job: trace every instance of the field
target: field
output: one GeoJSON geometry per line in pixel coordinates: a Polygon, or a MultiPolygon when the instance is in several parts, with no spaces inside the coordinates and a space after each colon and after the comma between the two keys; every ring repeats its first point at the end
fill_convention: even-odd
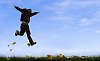
{"type": "Polygon", "coordinates": [[[48,55],[45,57],[31,57],[27,55],[24,57],[14,57],[16,56],[10,57],[2,57],[1,55],[0,60],[1,61],[100,61],[100,56],[65,56],[61,54],[60,54],[56,56],[48,55]]]}

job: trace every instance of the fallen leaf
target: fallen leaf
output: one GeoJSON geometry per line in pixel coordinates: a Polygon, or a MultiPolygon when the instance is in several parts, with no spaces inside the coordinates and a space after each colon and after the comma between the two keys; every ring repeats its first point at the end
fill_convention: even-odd
{"type": "Polygon", "coordinates": [[[10,46],[9,44],[8,47],[10,46]]]}
{"type": "Polygon", "coordinates": [[[12,49],[9,50],[12,51],[12,49]]]}
{"type": "Polygon", "coordinates": [[[16,43],[17,42],[13,42],[12,45],[15,45],[16,43]]]}

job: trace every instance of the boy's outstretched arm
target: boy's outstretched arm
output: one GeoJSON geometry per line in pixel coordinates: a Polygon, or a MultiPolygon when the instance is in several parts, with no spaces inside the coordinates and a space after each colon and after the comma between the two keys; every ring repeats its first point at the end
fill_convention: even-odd
{"type": "Polygon", "coordinates": [[[35,12],[31,13],[31,16],[33,16],[39,13],[40,12],[35,12]]]}
{"type": "Polygon", "coordinates": [[[16,6],[14,6],[18,11],[22,12],[24,10],[16,6]]]}

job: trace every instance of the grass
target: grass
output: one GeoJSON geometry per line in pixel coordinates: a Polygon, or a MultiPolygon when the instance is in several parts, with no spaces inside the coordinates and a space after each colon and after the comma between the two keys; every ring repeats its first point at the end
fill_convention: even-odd
{"type": "Polygon", "coordinates": [[[0,61],[100,61],[100,56],[90,56],[92,57],[84,56],[80,56],[82,57],[76,56],[68,56],[70,57],[66,56],[68,57],[62,56],[52,56],[48,55],[45,57],[31,57],[27,56],[23,57],[0,57],[0,61]]]}

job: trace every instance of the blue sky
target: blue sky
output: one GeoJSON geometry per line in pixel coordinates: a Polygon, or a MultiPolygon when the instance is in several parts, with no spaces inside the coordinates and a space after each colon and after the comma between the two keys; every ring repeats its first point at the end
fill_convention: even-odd
{"type": "Polygon", "coordinates": [[[83,0],[85,1],[77,0],[25,0],[27,1],[23,0],[1,0],[0,3],[0,37],[1,35],[0,40],[0,54],[3,55],[23,55],[42,56],[46,56],[44,55],[50,54],[55,55],[61,53],[65,55],[99,55],[100,53],[100,14],[100,1],[98,0],[83,0]],[[14,7],[14,5],[18,6],[22,8],[30,8],[34,11],[32,12],[36,11],[40,12],[39,14],[33,17],[31,17],[31,20],[29,24],[30,25],[31,35],[34,41],[35,40],[37,43],[37,44],[31,47],[29,47],[26,45],[28,41],[26,34],[22,37],[18,36],[14,36],[15,30],[18,29],[19,31],[20,27],[20,15],[21,13],[17,11],[14,7]],[[17,45],[8,47],[7,45],[15,41],[17,45]],[[12,49],[12,51],[9,51],[9,49],[12,49]]]}

